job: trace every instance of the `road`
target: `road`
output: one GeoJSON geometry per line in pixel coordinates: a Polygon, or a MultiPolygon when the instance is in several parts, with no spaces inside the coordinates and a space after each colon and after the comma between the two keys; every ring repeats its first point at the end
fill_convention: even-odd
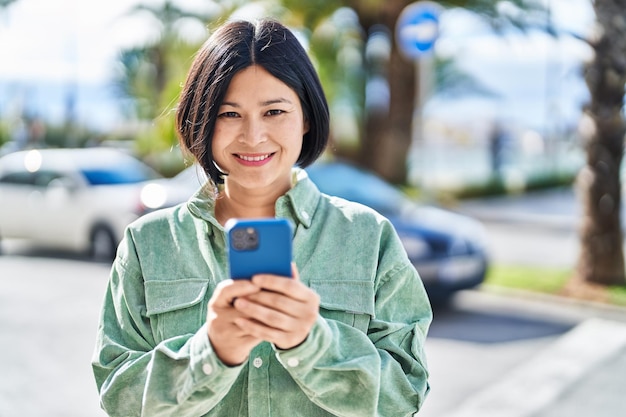
{"type": "Polygon", "coordinates": [[[572,189],[567,187],[561,189],[542,191],[510,196],[500,196],[463,201],[451,209],[482,221],[487,230],[487,241],[492,259],[497,263],[565,267],[575,266],[579,250],[578,228],[580,223],[580,208],[572,189]]]}
{"type": "Polygon", "coordinates": [[[0,363],[0,417],[99,417],[107,415],[100,411],[95,384],[91,375],[90,362],[94,341],[100,302],[103,297],[109,266],[71,258],[53,258],[39,255],[11,256],[0,256],[0,363]]]}

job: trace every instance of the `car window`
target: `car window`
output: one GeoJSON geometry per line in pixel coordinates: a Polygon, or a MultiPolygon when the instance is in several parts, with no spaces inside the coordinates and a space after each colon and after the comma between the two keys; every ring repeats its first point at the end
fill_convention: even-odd
{"type": "Polygon", "coordinates": [[[146,169],[140,165],[129,164],[119,165],[120,166],[101,168],[85,168],[81,169],[81,172],[85,177],[88,183],[92,185],[103,185],[126,184],[131,184],[155,179],[155,175],[150,170],[146,169]]]}
{"type": "Polygon", "coordinates": [[[36,171],[35,178],[34,182],[36,186],[47,187],[53,181],[66,177],[61,173],[53,171],[36,171]]]}
{"type": "Polygon", "coordinates": [[[34,185],[35,178],[34,174],[26,171],[15,172],[8,173],[0,178],[0,183],[18,185],[34,185]]]}
{"type": "Polygon", "coordinates": [[[340,197],[366,205],[385,215],[391,215],[396,213],[405,200],[400,191],[380,178],[372,174],[344,164],[328,164],[320,163],[307,168],[309,176],[322,192],[340,197]]]}

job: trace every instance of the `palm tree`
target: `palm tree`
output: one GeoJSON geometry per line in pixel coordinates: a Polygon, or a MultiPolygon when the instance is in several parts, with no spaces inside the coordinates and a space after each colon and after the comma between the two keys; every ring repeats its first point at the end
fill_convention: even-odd
{"type": "Polygon", "coordinates": [[[608,285],[626,285],[623,250],[623,239],[620,217],[621,200],[620,169],[624,147],[626,124],[623,111],[626,79],[626,0],[595,0],[593,3],[599,27],[594,38],[589,41],[595,53],[594,59],[586,68],[585,77],[590,93],[591,99],[585,110],[584,130],[587,156],[586,165],[580,173],[577,182],[583,204],[583,218],[580,234],[581,248],[577,268],[577,275],[585,281],[608,285]]]}
{"type": "Polygon", "coordinates": [[[158,116],[163,110],[163,94],[168,88],[168,84],[179,78],[187,70],[186,65],[191,52],[195,46],[190,47],[181,40],[177,30],[177,24],[187,19],[197,20],[204,25],[212,16],[190,12],[179,7],[170,0],[166,0],[162,5],[158,6],[140,4],[131,10],[130,14],[149,14],[162,25],[159,38],[145,45],[122,51],[118,60],[120,71],[115,83],[119,91],[123,96],[134,100],[136,116],[142,119],[150,119],[158,116]],[[178,54],[182,50],[187,51],[186,58],[179,58],[178,54]]]}
{"type": "MultiPolygon", "coordinates": [[[[0,0],[0,14],[1,16],[4,11],[4,10],[8,8],[11,4],[15,3],[18,0],[0,0]]],[[[0,23],[2,23],[1,20],[0,23]]]]}
{"type": "Polygon", "coordinates": [[[18,0],[0,0],[0,9],[8,7],[11,4],[17,1],[18,0]]]}
{"type": "MultiPolygon", "coordinates": [[[[409,152],[416,88],[416,79],[421,74],[416,74],[416,66],[401,55],[395,41],[393,41],[387,69],[390,93],[390,107],[387,114],[378,113],[368,115],[365,122],[359,159],[361,164],[370,168],[394,183],[405,183],[407,174],[406,156],[409,152]]],[[[531,0],[517,0],[508,2],[510,6],[526,13],[504,14],[499,11],[499,2],[490,0],[438,1],[444,8],[462,7],[484,17],[497,31],[512,25],[521,29],[536,24],[538,17],[543,11],[543,7],[531,0]]],[[[366,33],[381,25],[393,31],[400,15],[404,8],[414,2],[410,0],[396,0],[374,1],[345,0],[345,4],[357,11],[361,23],[366,33]]]]}
{"type": "Polygon", "coordinates": [[[133,125],[136,151],[145,157],[166,157],[173,159],[155,163],[163,173],[172,174],[181,168],[176,153],[168,152],[177,144],[173,119],[171,114],[193,54],[198,48],[197,44],[184,40],[178,29],[192,21],[205,26],[212,16],[190,11],[180,8],[170,0],[166,0],[162,5],[158,6],[140,4],[132,9],[130,15],[144,14],[151,15],[160,25],[159,37],[143,45],[121,51],[117,61],[117,75],[113,83],[121,99],[122,104],[129,119],[140,123],[133,125]]]}

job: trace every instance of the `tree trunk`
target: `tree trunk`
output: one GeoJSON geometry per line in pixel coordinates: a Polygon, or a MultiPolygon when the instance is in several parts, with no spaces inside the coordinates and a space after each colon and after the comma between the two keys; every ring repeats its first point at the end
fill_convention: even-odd
{"type": "Polygon", "coordinates": [[[583,201],[583,215],[580,233],[581,247],[577,268],[577,275],[585,281],[608,285],[621,285],[626,284],[623,249],[623,237],[620,218],[621,199],[620,168],[624,147],[624,138],[626,131],[626,122],[622,111],[625,91],[626,73],[626,0],[595,0],[594,5],[599,25],[603,28],[598,37],[590,42],[595,51],[595,58],[586,68],[585,78],[591,95],[591,101],[585,110],[585,119],[583,135],[586,142],[587,162],[578,177],[577,185],[583,201]]]}
{"type": "MultiPolygon", "coordinates": [[[[407,157],[411,143],[412,135],[412,119],[415,90],[415,79],[414,64],[402,56],[393,38],[392,47],[387,76],[390,91],[390,106],[388,113],[382,112],[373,112],[367,115],[364,127],[358,162],[362,165],[376,172],[389,181],[398,184],[405,183],[407,174],[407,157]]],[[[412,1],[408,0],[388,0],[371,5],[366,2],[350,2],[359,15],[362,25],[366,31],[375,25],[382,25],[388,28],[395,37],[395,26],[401,11],[412,1]]]]}
{"type": "Polygon", "coordinates": [[[380,113],[370,113],[367,118],[361,150],[360,161],[363,165],[369,167],[392,183],[401,184],[406,182],[407,172],[407,158],[412,139],[412,117],[414,104],[415,84],[414,66],[401,56],[394,44],[390,59],[389,72],[390,105],[388,114],[380,113]]]}

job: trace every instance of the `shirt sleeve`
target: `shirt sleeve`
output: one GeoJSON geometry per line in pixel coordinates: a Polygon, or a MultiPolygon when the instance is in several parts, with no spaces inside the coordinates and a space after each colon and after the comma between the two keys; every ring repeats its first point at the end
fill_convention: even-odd
{"type": "Polygon", "coordinates": [[[205,324],[196,333],[178,336],[156,343],[150,322],[146,316],[146,305],[143,282],[131,234],[127,233],[118,250],[118,256],[114,262],[102,309],[92,364],[94,374],[100,394],[101,407],[112,417],[150,416],[154,417],[177,416],[198,416],[206,413],[218,404],[236,380],[243,366],[227,367],[216,357],[209,340],[205,324]]]}
{"type": "Polygon", "coordinates": [[[325,319],[320,316],[305,343],[291,350],[285,351],[277,350],[277,357],[306,395],[320,407],[338,416],[411,416],[420,409],[429,390],[428,375],[424,351],[424,343],[432,317],[432,311],[422,282],[417,272],[405,256],[397,239],[392,238],[389,247],[380,259],[375,298],[375,316],[370,321],[367,334],[341,321],[325,319]]]}

